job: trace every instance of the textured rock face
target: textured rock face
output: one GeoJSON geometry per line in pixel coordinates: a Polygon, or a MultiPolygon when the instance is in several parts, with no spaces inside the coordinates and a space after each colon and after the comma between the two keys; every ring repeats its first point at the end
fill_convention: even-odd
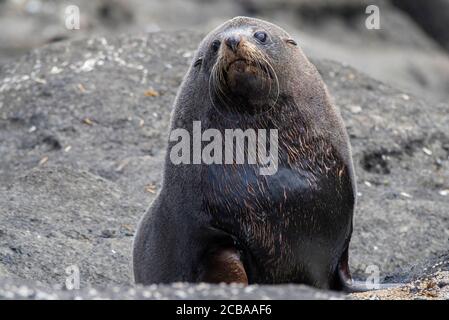
{"type": "MultiPolygon", "coordinates": [[[[33,280],[42,282],[42,290],[58,297],[75,297],[46,287],[50,285],[64,286],[67,266],[77,265],[81,271],[81,287],[96,286],[100,297],[135,297],[125,289],[116,293],[110,286],[129,286],[132,282],[130,263],[132,237],[139,219],[159,188],[170,114],[174,97],[201,35],[189,32],[179,33],[156,33],[141,37],[102,38],[55,44],[32,52],[17,62],[0,68],[0,278],[24,279],[31,282],[27,288],[34,290],[33,280]]],[[[317,60],[316,64],[342,112],[353,146],[359,193],[354,233],[350,251],[352,268],[357,277],[364,279],[366,266],[377,265],[381,275],[403,280],[419,277],[433,277],[434,273],[448,271],[447,261],[449,230],[449,106],[429,104],[412,95],[391,88],[339,63],[317,60]]],[[[290,297],[292,290],[297,290],[296,298],[312,298],[316,292],[312,289],[287,286],[267,287],[260,286],[249,289],[248,297],[290,297]]],[[[0,281],[0,297],[9,297],[18,290],[25,297],[40,298],[34,292],[28,295],[16,288],[23,280],[4,280],[0,281]]],[[[219,296],[220,286],[206,286],[189,290],[183,286],[184,297],[203,297],[196,290],[219,296]]],[[[138,297],[156,297],[158,291],[175,298],[168,287],[155,287],[137,292],[138,297]]],[[[75,293],[87,298],[92,297],[88,290],[75,293]]],[[[447,286],[442,279],[440,291],[443,296],[447,286]]]]}
{"type": "Polygon", "coordinates": [[[444,44],[447,39],[448,0],[421,1],[417,0],[396,1],[382,0],[233,0],[226,1],[214,0],[77,0],[65,1],[43,0],[2,0],[0,7],[0,65],[5,61],[14,61],[18,55],[45,44],[66,39],[76,39],[96,35],[114,36],[120,33],[133,34],[163,30],[191,30],[206,32],[233,16],[242,15],[259,17],[282,26],[294,36],[309,54],[316,57],[348,62],[352,66],[386,83],[415,92],[417,96],[438,101],[449,101],[449,56],[436,42],[444,44]],[[380,9],[380,30],[368,30],[365,25],[367,5],[374,5],[380,9]],[[80,30],[70,30],[66,28],[66,10],[68,5],[76,5],[80,12],[80,30]]]}
{"type": "Polygon", "coordinates": [[[447,22],[449,19],[449,0],[437,0],[430,2],[421,2],[417,0],[399,1],[401,0],[392,0],[393,4],[407,12],[418,24],[441,45],[447,50],[449,50],[449,35],[447,32],[447,22]]]}

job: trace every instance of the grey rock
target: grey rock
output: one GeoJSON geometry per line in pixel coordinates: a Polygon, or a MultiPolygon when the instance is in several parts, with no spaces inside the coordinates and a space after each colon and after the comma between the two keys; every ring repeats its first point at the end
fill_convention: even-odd
{"type": "MultiPolygon", "coordinates": [[[[402,10],[394,6],[387,0],[273,0],[234,0],[230,1],[208,0],[74,0],[69,2],[49,0],[3,0],[0,4],[0,63],[13,60],[33,48],[39,47],[47,43],[82,38],[89,36],[112,36],[120,33],[133,34],[163,30],[193,30],[205,33],[232,16],[245,15],[259,17],[276,23],[288,30],[305,49],[308,54],[320,58],[344,61],[375,78],[399,88],[411,91],[429,101],[447,101],[449,97],[449,56],[421,26],[425,24],[438,27],[440,38],[447,32],[444,5],[448,0],[427,1],[417,13],[425,12],[424,23],[419,23],[402,10]],[[378,5],[380,12],[380,30],[368,30],[365,25],[367,5],[378,5]],[[80,30],[70,30],[65,27],[67,5],[77,5],[80,11],[80,30]]],[[[406,7],[419,1],[399,1],[406,7]]]]}
{"type": "Polygon", "coordinates": [[[197,285],[182,283],[176,283],[169,285],[153,285],[145,287],[139,286],[110,286],[106,288],[95,288],[91,287],[78,290],[69,290],[65,289],[60,286],[46,286],[42,284],[29,282],[21,280],[0,279],[0,299],[27,299],[50,300],[62,299],[67,300],[79,300],[100,299],[104,300],[115,299],[125,300],[138,299],[164,300],[168,299],[185,300],[213,300],[217,299],[222,300],[234,300],[238,299],[253,300],[283,299],[290,300],[296,300],[303,299],[310,300],[327,299],[336,300],[347,299],[347,297],[337,292],[324,291],[300,285],[266,286],[251,285],[246,287],[235,285],[214,285],[202,283],[197,285]]]}
{"type": "Polygon", "coordinates": [[[399,0],[392,0],[393,4],[407,13],[430,35],[447,50],[449,50],[449,34],[447,31],[447,23],[449,20],[449,0],[437,0],[424,2],[416,0],[401,1],[399,0]]]}

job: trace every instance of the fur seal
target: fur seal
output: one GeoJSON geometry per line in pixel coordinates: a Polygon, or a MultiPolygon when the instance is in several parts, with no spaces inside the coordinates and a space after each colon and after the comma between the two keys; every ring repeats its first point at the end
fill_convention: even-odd
{"type": "Polygon", "coordinates": [[[133,265],[135,282],[142,284],[180,282],[217,282],[255,284],[301,283],[325,289],[341,290],[349,286],[351,278],[348,263],[348,248],[352,233],[353,215],[356,199],[356,187],[349,139],[339,112],[334,105],[318,72],[289,34],[274,24],[257,19],[245,17],[236,17],[226,22],[207,35],[201,43],[176,97],[171,123],[171,131],[181,127],[192,134],[194,121],[201,121],[202,126],[222,132],[226,129],[276,129],[278,133],[278,169],[273,175],[260,175],[257,164],[173,164],[169,155],[176,142],[169,141],[161,190],[149,209],[140,221],[133,245],[133,265]]]}

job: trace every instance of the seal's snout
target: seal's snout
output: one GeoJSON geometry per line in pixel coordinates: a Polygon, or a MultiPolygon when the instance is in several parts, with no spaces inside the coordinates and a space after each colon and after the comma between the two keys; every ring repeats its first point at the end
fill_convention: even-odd
{"type": "Polygon", "coordinates": [[[215,105],[220,105],[221,110],[227,108],[231,111],[243,112],[251,114],[255,114],[269,109],[276,103],[279,93],[279,86],[275,70],[270,62],[270,58],[262,44],[262,40],[267,40],[255,36],[251,37],[249,33],[244,30],[236,29],[231,29],[226,32],[223,38],[214,40],[211,44],[213,52],[218,55],[212,69],[209,84],[212,99],[215,105]]]}
{"type": "Polygon", "coordinates": [[[238,35],[231,35],[225,39],[225,43],[227,47],[233,51],[235,53],[237,52],[239,45],[241,41],[241,37],[238,35]]]}

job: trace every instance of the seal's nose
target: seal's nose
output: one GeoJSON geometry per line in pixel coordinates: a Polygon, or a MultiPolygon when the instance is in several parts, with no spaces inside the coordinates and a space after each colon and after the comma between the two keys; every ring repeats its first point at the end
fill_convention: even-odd
{"type": "Polygon", "coordinates": [[[227,45],[234,53],[236,52],[238,47],[241,40],[240,36],[236,35],[232,35],[225,39],[226,46],[227,45]]]}

